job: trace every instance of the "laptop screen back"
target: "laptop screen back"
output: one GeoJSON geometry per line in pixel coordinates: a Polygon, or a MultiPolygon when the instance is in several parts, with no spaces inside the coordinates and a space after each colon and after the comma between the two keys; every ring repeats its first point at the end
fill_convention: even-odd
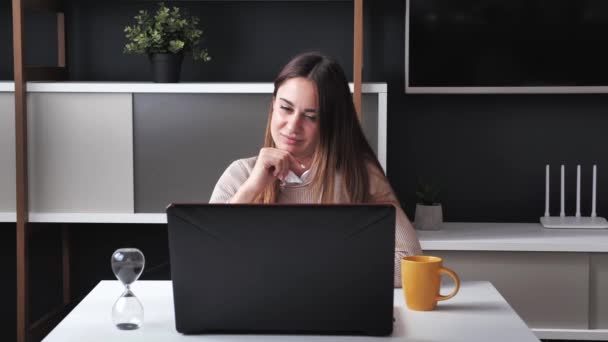
{"type": "Polygon", "coordinates": [[[184,333],[288,333],[388,335],[392,332],[395,210],[392,205],[279,205],[177,204],[167,208],[171,268],[177,331],[184,333]]]}

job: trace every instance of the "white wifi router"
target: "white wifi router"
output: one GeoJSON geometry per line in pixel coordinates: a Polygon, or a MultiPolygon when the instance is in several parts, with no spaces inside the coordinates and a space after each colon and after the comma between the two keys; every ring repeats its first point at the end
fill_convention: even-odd
{"type": "Polygon", "coordinates": [[[545,214],[540,219],[541,224],[546,228],[581,228],[585,229],[602,228],[608,228],[608,221],[602,217],[597,217],[596,212],[596,196],[597,174],[597,168],[595,164],[593,167],[592,206],[591,216],[587,217],[580,214],[580,173],[581,168],[578,164],[577,166],[576,212],[575,216],[566,216],[564,208],[565,201],[564,186],[565,172],[564,165],[561,165],[561,178],[560,201],[560,216],[550,216],[549,211],[549,173],[550,167],[546,164],[546,180],[545,203],[545,214]]]}

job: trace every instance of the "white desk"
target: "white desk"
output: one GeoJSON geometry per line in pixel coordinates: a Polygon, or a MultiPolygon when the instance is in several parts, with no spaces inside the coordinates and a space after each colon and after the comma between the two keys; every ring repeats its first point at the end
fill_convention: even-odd
{"type": "MultiPolygon", "coordinates": [[[[373,341],[428,342],[435,341],[448,342],[452,341],[473,342],[477,341],[512,342],[539,341],[536,337],[493,286],[488,282],[464,282],[458,295],[451,300],[439,303],[437,310],[430,312],[415,312],[405,308],[402,289],[395,289],[395,327],[392,337],[338,336],[256,335],[204,335],[188,336],[177,333],[175,329],[171,281],[138,281],[132,288],[144,306],[144,323],[141,329],[133,331],[121,331],[114,327],[111,320],[111,309],[115,300],[122,292],[122,285],[116,281],[101,281],[43,341],[47,342],[141,341],[151,342],[158,341],[168,342],[173,341],[235,341],[261,342],[266,341],[373,341]]],[[[442,292],[450,290],[446,288],[442,292]]]]}

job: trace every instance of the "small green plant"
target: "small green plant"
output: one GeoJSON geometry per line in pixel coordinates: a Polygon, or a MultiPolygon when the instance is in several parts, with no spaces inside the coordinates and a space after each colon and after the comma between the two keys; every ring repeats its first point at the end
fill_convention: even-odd
{"type": "Polygon", "coordinates": [[[419,182],[417,188],[416,195],[418,199],[418,203],[425,205],[436,205],[437,197],[439,193],[439,189],[431,184],[419,182]]]}
{"type": "Polygon", "coordinates": [[[157,11],[153,17],[145,10],[140,10],[138,14],[134,18],[137,22],[132,26],[126,26],[124,30],[126,37],[129,41],[125,46],[124,53],[131,54],[178,53],[192,51],[194,60],[201,60],[205,62],[212,60],[209,55],[207,49],[202,49],[199,45],[203,37],[203,31],[198,28],[199,18],[195,16],[190,16],[183,14],[177,6],[170,9],[161,2],[157,11]]]}

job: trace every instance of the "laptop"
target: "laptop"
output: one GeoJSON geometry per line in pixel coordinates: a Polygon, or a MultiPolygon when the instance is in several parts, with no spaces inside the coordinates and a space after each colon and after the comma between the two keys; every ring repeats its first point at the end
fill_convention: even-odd
{"type": "Polygon", "coordinates": [[[177,331],[184,334],[280,334],[355,335],[386,336],[392,334],[395,221],[395,209],[391,204],[339,205],[284,204],[270,205],[240,204],[171,204],[167,209],[170,261],[176,325],[177,331]]]}

